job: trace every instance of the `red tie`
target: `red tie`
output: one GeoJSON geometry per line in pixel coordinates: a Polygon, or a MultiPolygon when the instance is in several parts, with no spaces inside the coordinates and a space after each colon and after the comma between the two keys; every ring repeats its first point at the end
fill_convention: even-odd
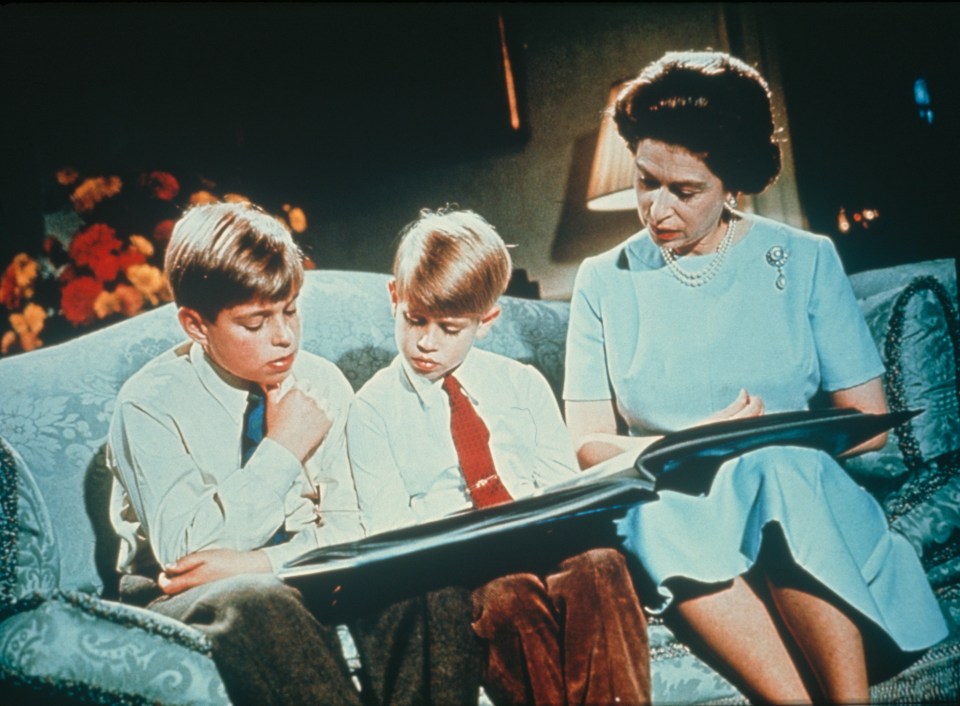
{"type": "Polygon", "coordinates": [[[453,375],[447,375],[442,384],[450,399],[451,409],[451,431],[454,443],[471,498],[475,507],[481,509],[511,501],[512,497],[503,485],[495,467],[489,447],[489,430],[462,391],[462,387],[453,375]]]}

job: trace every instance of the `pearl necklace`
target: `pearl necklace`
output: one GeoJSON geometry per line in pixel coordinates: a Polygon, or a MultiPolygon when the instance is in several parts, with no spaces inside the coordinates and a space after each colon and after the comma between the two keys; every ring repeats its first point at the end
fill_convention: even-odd
{"type": "Polygon", "coordinates": [[[673,250],[665,246],[660,246],[660,250],[667,265],[676,279],[681,283],[690,287],[700,287],[714,278],[722,266],[732,243],[736,230],[736,219],[732,216],[728,222],[725,234],[718,245],[714,259],[708,266],[700,270],[691,272],[682,269],[677,262],[677,257],[673,250]]]}

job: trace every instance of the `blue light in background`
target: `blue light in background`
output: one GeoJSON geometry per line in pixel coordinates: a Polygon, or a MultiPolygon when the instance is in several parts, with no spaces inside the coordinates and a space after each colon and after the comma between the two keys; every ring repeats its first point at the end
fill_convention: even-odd
{"type": "Polygon", "coordinates": [[[931,102],[926,80],[922,76],[914,81],[914,99],[919,111],[920,118],[928,124],[932,124],[933,120],[933,112],[931,106],[931,102]]]}

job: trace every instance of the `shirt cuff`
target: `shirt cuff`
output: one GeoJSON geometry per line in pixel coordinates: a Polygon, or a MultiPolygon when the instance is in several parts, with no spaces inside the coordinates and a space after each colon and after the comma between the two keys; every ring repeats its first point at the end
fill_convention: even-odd
{"type": "Polygon", "coordinates": [[[270,491],[283,501],[294,483],[298,480],[303,468],[299,459],[283,445],[269,438],[265,437],[259,444],[247,465],[246,470],[253,472],[261,484],[261,491],[270,491]]]}

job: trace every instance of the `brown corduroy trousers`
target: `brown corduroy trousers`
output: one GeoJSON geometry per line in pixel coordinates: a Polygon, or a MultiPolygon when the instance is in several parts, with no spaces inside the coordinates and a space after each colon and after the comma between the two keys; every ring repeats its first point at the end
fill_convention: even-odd
{"type": "Polygon", "coordinates": [[[555,571],[542,576],[530,573],[513,574],[492,581],[473,592],[474,630],[487,646],[484,688],[498,706],[529,704],[575,706],[621,704],[628,706],[650,704],[649,646],[646,621],[622,555],[613,549],[594,549],[561,561],[555,571]]]}

